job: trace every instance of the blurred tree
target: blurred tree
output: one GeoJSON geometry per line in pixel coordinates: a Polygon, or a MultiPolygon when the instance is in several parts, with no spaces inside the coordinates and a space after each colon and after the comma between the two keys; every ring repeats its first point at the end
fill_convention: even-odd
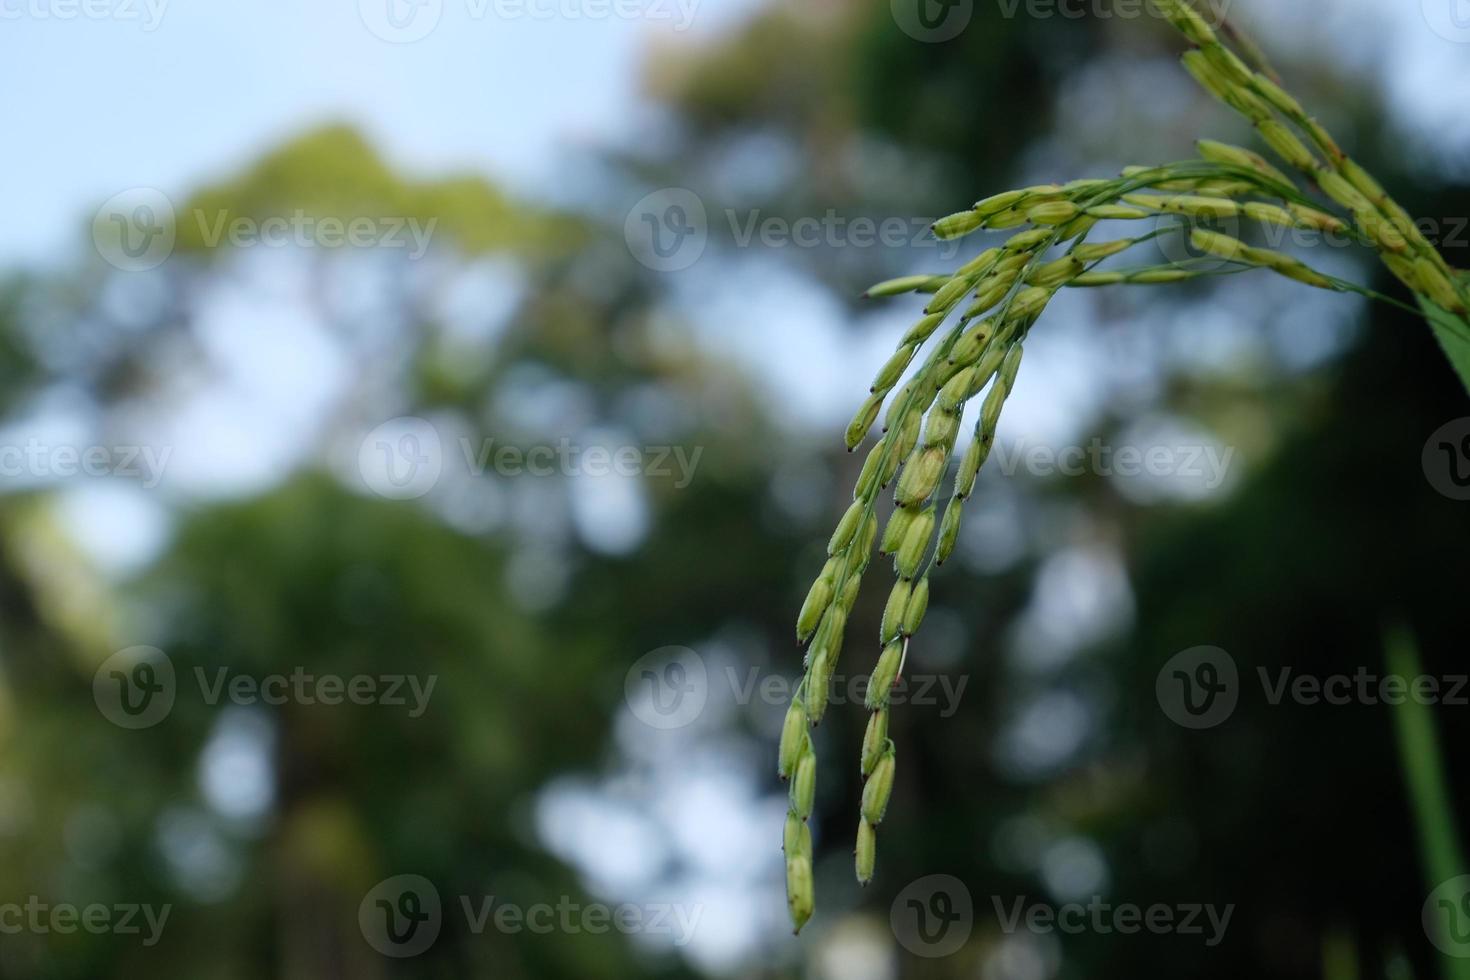
{"type": "MultiPolygon", "coordinates": [[[[537,834],[537,794],[569,773],[625,782],[624,671],[648,649],[716,637],[761,676],[796,674],[789,626],[853,472],[834,431],[817,456],[738,368],[695,342],[677,286],[630,261],[616,221],[529,207],[478,178],[405,179],[349,128],[329,127],[291,142],[185,202],[177,255],[153,274],[120,276],[98,265],[51,281],[11,281],[0,295],[0,374],[11,421],[54,390],[81,391],[103,431],[174,409],[180,387],[209,383],[201,297],[232,286],[256,299],[295,288],[278,266],[205,240],[195,215],[414,218],[443,230],[422,262],[348,249],[290,253],[310,314],[342,349],[349,382],[284,478],[232,500],[164,489],[172,525],[164,552],[126,582],[109,580],[66,540],[49,487],[0,500],[0,896],[173,905],[164,940],[25,934],[0,938],[0,977],[683,976],[694,966],[613,935],[474,932],[456,910],[428,953],[396,962],[372,953],[358,929],[358,903],[376,881],[405,872],[427,876],[452,910],[460,895],[606,901],[537,834]],[[417,504],[375,500],[354,473],[361,431],[393,415],[431,418],[449,448],[606,438],[704,449],[695,484],[643,478],[631,494],[571,478],[450,477],[417,504]],[[300,669],[327,675],[429,674],[437,679],[429,711],[295,704],[224,709],[199,698],[195,671],[256,677],[300,669]],[[154,728],[120,731],[93,703],[93,673],[114,650],[143,642],[166,650],[181,685],[176,707],[154,728]],[[617,497],[623,537],[600,537],[587,500],[617,497]],[[265,758],[265,794],[250,798],[249,760],[265,758]],[[455,304],[456,289],[488,278],[498,287],[455,304]]],[[[1096,297],[1074,319],[1101,325],[1083,353],[1106,384],[1084,434],[1123,444],[1150,414],[1186,419],[1243,452],[1240,481],[1206,501],[1140,500],[1111,479],[986,475],[962,558],[937,576],[931,635],[912,652],[915,670],[969,681],[952,717],[916,705],[894,713],[901,771],[874,887],[860,894],[849,868],[862,712],[836,710],[820,731],[819,916],[800,944],[777,938],[783,911],[772,895],[769,940],[745,952],[745,975],[843,972],[831,948],[880,949],[871,974],[941,977],[1320,976],[1323,936],[1351,932],[1372,976],[1388,948],[1403,945],[1422,977],[1435,975],[1417,913],[1428,887],[1418,863],[1385,707],[1270,707],[1251,685],[1230,721],[1206,733],[1173,726],[1153,698],[1157,671],[1177,651],[1203,642],[1227,649],[1252,685],[1257,671],[1380,672],[1383,624],[1407,623],[1433,673],[1451,673],[1466,541],[1463,511],[1425,484],[1418,457],[1427,433],[1464,412],[1463,397],[1423,329],[1380,311],[1339,350],[1301,363],[1284,337],[1345,309],[1287,305],[1265,288],[1253,307],[1189,289],[1164,302],[1096,297]],[[1006,935],[991,900],[1068,901],[1057,871],[1078,869],[1111,902],[1230,902],[1235,914],[1218,948],[1181,936],[1006,935]],[[932,873],[955,874],[973,894],[977,928],[955,955],[927,961],[895,945],[885,922],[906,886],[932,873]],[[1080,607],[1113,563],[1124,572],[1120,615],[1099,632],[1054,613],[1080,607]],[[1225,355],[1200,363],[1206,309],[1234,316],[1225,355]],[[1036,623],[1063,635],[1047,656],[1036,623]]],[[[896,30],[887,4],[762,8],[727,34],[654,54],[647,77],[678,135],[645,155],[608,155],[609,201],[662,184],[693,187],[712,208],[747,206],[773,217],[940,214],[1038,170],[1047,178],[1183,151],[1206,110],[1168,60],[1167,35],[1134,20],[1006,17],[985,4],[955,41],[924,45],[896,30]],[[1083,113],[1078,93],[1111,85],[1147,95],[1083,113]]],[[[916,260],[913,251],[829,248],[773,255],[842,299],[916,260]]],[[[1371,100],[1321,66],[1308,66],[1320,102],[1351,108],[1372,170],[1384,129],[1371,100]]],[[[865,671],[885,589],[870,583],[852,625],[848,670],[865,671]]],[[[773,755],[769,704],[732,711],[729,732],[773,755]]],[[[1419,181],[1417,214],[1462,214],[1467,190],[1419,181]]],[[[1461,742],[1463,720],[1441,709],[1447,746],[1461,742]]],[[[1466,774],[1450,753],[1461,813],[1466,774]]],[[[734,258],[719,240],[705,267],[734,258]]]]}

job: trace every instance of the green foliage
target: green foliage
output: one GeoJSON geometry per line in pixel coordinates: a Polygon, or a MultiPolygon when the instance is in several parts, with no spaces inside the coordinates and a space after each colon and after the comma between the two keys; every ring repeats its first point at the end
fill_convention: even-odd
{"type": "Polygon", "coordinates": [[[1470,393],[1470,320],[1448,312],[1440,308],[1427,298],[1420,298],[1420,305],[1442,348],[1467,392],[1470,393]]]}
{"type": "MultiPolygon", "coordinates": [[[[1411,696],[1394,710],[1395,731],[1407,790],[1412,804],[1426,878],[1426,891],[1431,891],[1441,883],[1470,873],[1470,865],[1466,864],[1442,751],[1430,708],[1411,696]]],[[[1387,664],[1390,674],[1409,680],[1425,676],[1420,657],[1412,638],[1400,627],[1387,637],[1387,664]]],[[[1470,960],[1445,953],[1441,958],[1442,974],[1447,980],[1464,980],[1470,976],[1470,960]]]]}
{"type": "Polygon", "coordinates": [[[534,259],[565,253],[587,244],[586,232],[572,218],[536,212],[512,200],[481,177],[458,175],[429,180],[412,180],[397,174],[355,128],[332,126],[311,131],[277,148],[235,178],[197,190],[177,212],[178,247],[181,251],[211,253],[219,249],[218,229],[242,218],[256,223],[300,213],[319,219],[414,220],[467,255],[510,251],[534,259]]]}

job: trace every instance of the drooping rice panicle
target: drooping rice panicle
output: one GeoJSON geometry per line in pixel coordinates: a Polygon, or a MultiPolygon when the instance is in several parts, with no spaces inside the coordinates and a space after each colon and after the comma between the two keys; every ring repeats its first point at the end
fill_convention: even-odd
{"type": "Polygon", "coordinates": [[[864,785],[854,858],[857,878],[867,884],[876,869],[876,834],[892,796],[897,756],[890,723],[892,689],[902,676],[908,648],[928,608],[931,572],[953,555],[968,498],[993,447],[1000,414],[1015,385],[1027,336],[1054,296],[1063,288],[1170,284],[1265,269],[1315,287],[1387,299],[1361,286],[1325,275],[1292,256],[1255,246],[1200,224],[1243,218],[1262,224],[1339,235],[1370,248],[1419,297],[1457,316],[1470,336],[1466,285],[1418,230],[1409,216],[1278,83],[1257,51],[1246,51],[1259,70],[1243,62],[1184,0],[1151,1],[1196,46],[1182,57],[1185,69],[1216,97],[1249,120],[1268,147],[1352,217],[1350,225],[1302,191],[1290,177],[1254,151],[1206,139],[1196,144],[1200,158],[1152,167],[1127,167],[1119,176],[1040,185],[995,194],[933,224],[935,237],[952,241],[978,232],[1016,229],[1003,245],[985,249],[950,275],[922,274],[888,280],[867,290],[868,297],[927,294],[924,312],[879,370],[845,434],[850,451],[861,445],[881,417],[882,433],[868,453],[847,508],[829,542],[828,557],[798,615],[797,640],[809,644],[803,677],[783,725],[778,772],[791,783],[785,840],[789,908],[798,932],[814,913],[809,820],[815,800],[816,758],[810,728],[822,720],[847,621],[875,546],[894,560],[895,576],[881,621],[879,654],[865,700],[870,713],[859,763],[864,785]],[[1186,242],[1207,257],[1132,268],[1098,268],[1136,246],[1166,237],[1186,242]],[[983,394],[979,416],[942,512],[938,500],[966,405],[983,394]],[[1155,221],[1149,233],[1099,243],[1086,240],[1099,221],[1155,221]],[[877,495],[895,484],[895,509],[879,536],[877,495]],[[919,354],[953,316],[956,320],[921,360],[919,354]],[[1167,215],[1184,217],[1186,222],[1160,222],[1167,215]]]}
{"type": "Polygon", "coordinates": [[[1341,289],[1332,280],[1291,256],[1265,249],[1249,247],[1239,240],[1219,233],[1198,229],[1191,234],[1191,241],[1197,249],[1230,260],[1273,270],[1284,276],[1314,287],[1333,290],[1341,289]]]}
{"type": "Polygon", "coordinates": [[[1184,0],[1151,0],[1157,9],[1197,47],[1183,56],[1186,69],[1208,90],[1233,109],[1247,117],[1277,154],[1316,182],[1323,192],[1351,213],[1359,230],[1371,240],[1391,271],[1414,292],[1424,294],[1449,311],[1462,315],[1470,310],[1470,291],[1426,238],[1410,216],[1365,169],[1355,162],[1303,106],[1266,73],[1251,69],[1222,42],[1217,34],[1184,0]],[[1307,137],[1315,150],[1309,149],[1278,119],[1284,119],[1307,137]],[[1389,257],[1410,257],[1414,264],[1388,261],[1389,257]]]}

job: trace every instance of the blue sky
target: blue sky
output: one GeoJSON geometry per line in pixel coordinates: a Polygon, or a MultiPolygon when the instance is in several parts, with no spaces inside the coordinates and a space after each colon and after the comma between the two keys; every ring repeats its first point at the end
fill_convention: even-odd
{"type": "MultiPolygon", "coordinates": [[[[84,251],[91,213],[103,200],[141,185],[176,195],[235,171],[273,144],[321,122],[347,120],[362,128],[393,163],[417,173],[476,170],[532,195],[549,193],[561,163],[584,147],[615,143],[639,110],[639,64],[651,41],[709,34],[739,18],[754,0],[628,0],[25,0],[0,0],[0,131],[8,138],[6,222],[0,222],[0,266],[68,264],[84,251]],[[411,44],[384,40],[390,2],[408,33],[434,27],[411,44]]],[[[165,493],[247,492],[277,480],[309,449],[351,369],[289,270],[256,255],[250,278],[223,279],[192,299],[207,383],[160,394],[139,440],[175,449],[165,493]]],[[[634,773],[652,769],[669,792],[636,808],[593,785],[554,786],[538,815],[549,842],[609,892],[648,886],[620,861],[637,844],[679,850],[696,874],[684,886],[722,923],[693,955],[719,969],[771,934],[762,917],[781,912],[776,851],[754,864],[729,840],[776,840],[784,804],[761,796],[765,770],[733,768],[717,728],[694,761],[636,729],[622,738],[634,773]],[[623,845],[583,850],[588,839],[623,845]]],[[[877,311],[858,324],[824,288],[794,272],[788,254],[753,251],[670,283],[707,347],[731,355],[811,432],[832,441],[912,310],[877,311]]],[[[1348,64],[1360,77],[1383,78],[1406,146],[1430,168],[1465,171],[1470,129],[1470,0],[1235,0],[1243,9],[1266,16],[1271,47],[1348,64]]],[[[1103,398],[1102,373],[1116,389],[1145,387],[1155,379],[1123,374],[1084,298],[1066,297],[1028,350],[1028,364],[1001,425],[1004,441],[1058,444],[1080,437],[1103,398]]],[[[1228,360],[1241,340],[1233,316],[1264,320],[1269,309],[1296,311],[1271,340],[1304,367],[1338,349],[1357,303],[1265,280],[1243,305],[1207,315],[1190,310],[1189,332],[1159,360],[1186,369],[1228,360]]],[[[155,555],[169,535],[169,517],[155,496],[109,484],[88,484],[61,497],[62,521],[100,564],[126,570],[155,555]]],[[[1037,613],[1019,626],[1028,648],[1068,655],[1042,625],[1061,621],[1073,635],[1127,613],[1127,594],[1086,585],[1122,580],[1106,555],[1063,553],[1039,580],[1037,613]],[[1076,608],[1048,605],[1057,596],[1082,596],[1076,608]]],[[[70,418],[66,405],[44,405],[0,439],[20,442],[70,418]]],[[[630,507],[591,515],[608,527],[640,516],[630,507]]],[[[1045,746],[1022,724],[1015,737],[1018,754],[1045,746]]],[[[1162,328],[1181,311],[1160,305],[1145,312],[1162,328]]],[[[90,437],[63,432],[51,442],[84,442],[90,437]]],[[[1035,718],[1055,730],[1055,712],[1035,718]]],[[[597,500],[618,499],[599,485],[597,500]]]]}
{"type": "MultiPolygon", "coordinates": [[[[578,146],[612,141],[638,110],[638,65],[651,40],[710,34],[742,16],[756,0],[255,0],[248,4],[203,0],[0,0],[0,84],[9,95],[0,106],[0,128],[15,149],[7,162],[8,220],[0,226],[0,264],[57,260],[83,241],[84,221],[100,202],[126,188],[151,185],[172,194],[227,173],[273,143],[325,120],[346,119],[361,125],[396,164],[425,172],[470,167],[533,193],[546,190],[551,172],[578,146]],[[390,3],[403,23],[434,28],[413,43],[390,43],[372,32],[386,24],[390,3]]],[[[1394,79],[1387,89],[1408,136],[1427,136],[1417,148],[1461,171],[1470,128],[1462,109],[1470,100],[1470,13],[1468,0],[1402,0],[1392,4],[1339,0],[1295,5],[1251,4],[1249,12],[1268,21],[1273,46],[1308,46],[1319,57],[1343,58],[1362,72],[1394,79]]]]}
{"type": "Polygon", "coordinates": [[[0,107],[0,128],[13,148],[7,163],[9,215],[0,232],[0,264],[61,259],[81,243],[89,212],[112,194],[134,186],[155,186],[171,194],[232,171],[273,143],[325,120],[347,119],[361,126],[395,163],[419,171],[473,168],[534,192],[566,151],[614,137],[638,108],[638,63],[651,40],[709,33],[750,5],[749,0],[603,0],[488,0],[417,0],[439,5],[435,30],[413,43],[389,43],[369,30],[388,3],[405,4],[412,0],[256,0],[246,4],[204,0],[0,0],[0,83],[9,94],[0,107]]]}

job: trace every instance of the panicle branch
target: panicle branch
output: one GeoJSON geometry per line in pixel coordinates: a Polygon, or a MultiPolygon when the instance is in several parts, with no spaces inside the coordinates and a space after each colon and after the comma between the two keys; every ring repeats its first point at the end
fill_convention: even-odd
{"type": "Polygon", "coordinates": [[[1182,58],[1184,67],[1207,91],[1249,120],[1271,151],[1329,198],[1331,205],[1311,198],[1283,171],[1252,150],[1204,139],[1197,144],[1198,158],[1153,167],[1128,167],[1117,177],[1032,186],[989,196],[933,224],[935,237],[953,241],[979,232],[1012,231],[1003,244],[984,249],[953,272],[905,276],[876,284],[864,296],[926,295],[922,317],[901,337],[892,356],[879,369],[844,435],[849,451],[859,448],[882,418],[881,433],[867,454],[848,506],[828,543],[828,557],[800,610],[796,630],[799,644],[808,644],[803,677],[783,724],[777,771],[791,786],[784,841],[789,910],[797,932],[814,913],[810,819],[815,800],[816,756],[811,729],[822,720],[848,620],[874,551],[894,559],[894,581],[881,619],[878,656],[865,699],[870,713],[859,762],[864,785],[855,849],[856,878],[866,885],[875,872],[877,832],[893,795],[897,756],[890,725],[891,695],[903,672],[909,644],[928,610],[931,571],[954,553],[966,502],[993,447],[1001,413],[1016,383],[1028,334],[1059,290],[1117,285],[1162,285],[1262,268],[1314,287],[1380,297],[1354,284],[1324,275],[1293,256],[1258,247],[1207,225],[1235,220],[1342,236],[1374,250],[1393,273],[1420,297],[1463,319],[1470,304],[1465,285],[1400,207],[1281,86],[1256,50],[1245,49],[1258,71],[1239,58],[1185,0],[1150,0],[1194,46],[1182,58]],[[1170,238],[1190,246],[1203,257],[1140,267],[1098,268],[1142,244],[1170,238]],[[942,511],[938,503],[966,406],[979,398],[981,407],[942,511]],[[1101,222],[1155,222],[1150,232],[1094,243],[1087,239],[1101,222]],[[894,507],[879,535],[878,497],[893,484],[894,507]]]}

